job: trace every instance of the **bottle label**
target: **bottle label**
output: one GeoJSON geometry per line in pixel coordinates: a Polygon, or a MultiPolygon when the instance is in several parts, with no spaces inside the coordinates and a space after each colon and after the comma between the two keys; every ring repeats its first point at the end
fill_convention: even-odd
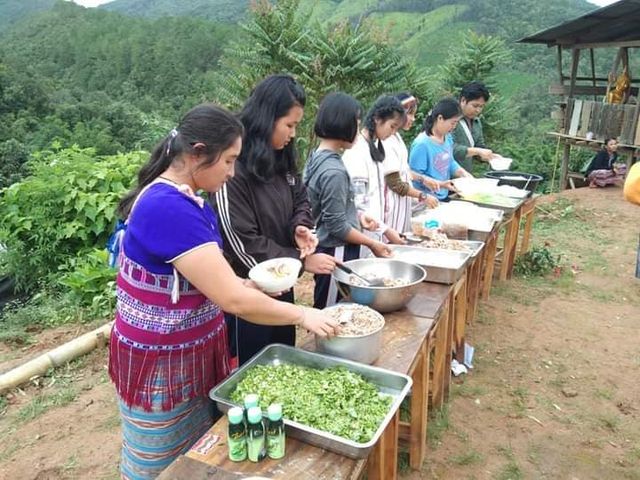
{"type": "Polygon", "coordinates": [[[228,442],[229,455],[229,459],[237,462],[245,460],[247,457],[247,445],[245,433],[241,431],[229,433],[228,442]]]}
{"type": "Polygon", "coordinates": [[[267,432],[267,448],[268,456],[273,459],[279,459],[284,457],[285,453],[285,435],[284,428],[282,426],[271,429],[267,432]]]}
{"type": "Polygon", "coordinates": [[[248,443],[248,457],[250,461],[254,462],[258,462],[260,458],[262,451],[264,447],[264,434],[261,428],[251,428],[247,443],[248,443]]]}

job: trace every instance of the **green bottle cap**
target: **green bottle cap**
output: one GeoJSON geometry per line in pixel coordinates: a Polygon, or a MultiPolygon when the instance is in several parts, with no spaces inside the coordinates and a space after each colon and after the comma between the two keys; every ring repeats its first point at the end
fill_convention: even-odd
{"type": "Polygon", "coordinates": [[[248,420],[251,423],[259,423],[262,419],[262,412],[260,408],[258,407],[250,407],[247,412],[248,420]]]}
{"type": "Polygon", "coordinates": [[[228,413],[228,417],[229,423],[234,424],[238,424],[242,422],[243,420],[243,412],[242,408],[238,407],[233,407],[229,409],[228,413]]]}
{"type": "Polygon", "coordinates": [[[269,420],[273,421],[277,421],[282,419],[282,405],[280,404],[271,404],[268,408],[268,416],[269,420]]]}
{"type": "Polygon", "coordinates": [[[246,410],[249,410],[249,408],[258,406],[259,398],[257,394],[247,394],[244,398],[244,405],[246,410]]]}

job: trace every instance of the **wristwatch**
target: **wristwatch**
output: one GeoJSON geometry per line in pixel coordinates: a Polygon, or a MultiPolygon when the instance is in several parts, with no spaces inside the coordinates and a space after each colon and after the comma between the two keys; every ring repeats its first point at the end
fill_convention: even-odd
{"type": "Polygon", "coordinates": [[[420,192],[419,195],[418,200],[421,202],[423,202],[427,197],[424,193],[420,192]]]}

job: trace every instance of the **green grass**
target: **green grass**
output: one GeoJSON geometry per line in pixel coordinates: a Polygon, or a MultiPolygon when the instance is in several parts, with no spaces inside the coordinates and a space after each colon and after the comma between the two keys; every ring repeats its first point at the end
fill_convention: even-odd
{"type": "Polygon", "coordinates": [[[598,422],[600,426],[604,428],[613,432],[617,432],[619,428],[621,421],[620,417],[614,414],[603,414],[598,417],[598,422]]]}
{"type": "Polygon", "coordinates": [[[70,309],[63,299],[52,295],[43,294],[36,296],[28,302],[16,302],[5,308],[0,317],[0,342],[13,345],[27,345],[34,342],[33,334],[47,328],[63,325],[78,320],[70,314],[70,309]]]}
{"type": "Polygon", "coordinates": [[[2,446],[0,452],[0,462],[4,462],[11,458],[15,452],[22,448],[22,444],[14,440],[10,442],[8,438],[2,441],[2,446]]]}
{"type": "Polygon", "coordinates": [[[69,389],[60,390],[50,394],[40,394],[35,397],[26,405],[19,410],[17,414],[16,420],[21,423],[28,422],[38,417],[53,407],[59,407],[67,405],[75,400],[77,396],[77,391],[72,388],[67,388],[69,389]]]}
{"type": "Polygon", "coordinates": [[[599,389],[595,391],[595,397],[607,400],[612,400],[614,396],[614,394],[611,390],[607,389],[599,389]]]}
{"type": "Polygon", "coordinates": [[[524,415],[527,409],[527,404],[529,393],[527,389],[523,387],[516,387],[515,389],[511,390],[510,394],[513,398],[513,404],[515,408],[517,415],[522,416],[524,415]]]}
{"type": "Polygon", "coordinates": [[[452,384],[451,389],[451,393],[452,397],[473,398],[474,399],[487,393],[487,390],[485,386],[471,384],[468,380],[463,383],[459,384],[452,384]]]}
{"type": "Polygon", "coordinates": [[[78,464],[78,460],[76,456],[77,455],[71,455],[65,462],[62,467],[63,471],[68,473],[72,471],[77,468],[78,464]]]}
{"type": "Polygon", "coordinates": [[[518,464],[513,460],[508,463],[504,465],[495,478],[498,480],[520,480],[524,479],[523,473],[518,464]]]}
{"type": "Polygon", "coordinates": [[[410,456],[408,451],[403,449],[399,449],[398,454],[398,471],[402,474],[406,474],[410,469],[410,456]]]}
{"type": "Polygon", "coordinates": [[[411,417],[410,406],[410,397],[408,396],[403,399],[403,400],[400,406],[400,419],[401,421],[410,422],[411,417]]]}
{"type": "Polygon", "coordinates": [[[449,457],[448,462],[453,465],[462,466],[470,465],[482,462],[484,458],[480,453],[472,449],[460,454],[449,457]]]}
{"type": "Polygon", "coordinates": [[[496,476],[494,478],[497,480],[522,480],[524,476],[521,469],[516,461],[515,456],[511,447],[509,446],[498,446],[497,449],[498,452],[507,458],[508,462],[507,464],[503,466],[496,476]]]}
{"type": "Polygon", "coordinates": [[[430,446],[434,448],[441,443],[444,434],[451,426],[449,412],[449,406],[445,405],[440,409],[435,411],[433,415],[429,420],[427,428],[427,435],[430,446]]]}
{"type": "Polygon", "coordinates": [[[85,367],[91,355],[86,355],[76,359],[57,369],[50,369],[45,375],[34,380],[35,385],[44,388],[38,393],[25,405],[19,409],[11,420],[17,424],[25,423],[37,418],[52,408],[61,407],[69,404],[77,398],[79,391],[77,372],[85,367]]]}

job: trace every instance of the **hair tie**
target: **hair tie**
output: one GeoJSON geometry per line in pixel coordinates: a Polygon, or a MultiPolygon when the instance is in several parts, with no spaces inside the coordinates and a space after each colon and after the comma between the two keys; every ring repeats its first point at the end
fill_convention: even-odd
{"type": "Polygon", "coordinates": [[[173,139],[178,135],[178,130],[175,128],[174,128],[170,131],[169,136],[169,140],[167,144],[166,153],[167,157],[170,153],[171,147],[173,139]]]}

